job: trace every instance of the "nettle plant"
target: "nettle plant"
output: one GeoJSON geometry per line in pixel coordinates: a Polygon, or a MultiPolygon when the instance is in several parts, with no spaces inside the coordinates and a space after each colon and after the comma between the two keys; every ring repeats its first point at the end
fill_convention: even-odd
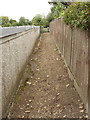
{"type": "Polygon", "coordinates": [[[76,2],[74,3],[67,8],[64,14],[63,18],[66,24],[70,24],[72,28],[75,27],[76,28],[77,27],[81,29],[86,29],[84,30],[90,29],[90,2],[76,2]]]}

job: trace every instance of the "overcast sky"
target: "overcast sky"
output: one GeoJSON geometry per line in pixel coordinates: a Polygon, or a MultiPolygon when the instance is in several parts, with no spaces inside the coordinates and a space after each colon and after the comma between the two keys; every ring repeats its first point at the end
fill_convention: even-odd
{"type": "Polygon", "coordinates": [[[36,14],[43,14],[47,15],[50,11],[50,5],[48,3],[49,0],[0,0],[0,16],[8,16],[10,18],[18,20],[21,16],[25,16],[23,17],[27,18],[31,20],[36,14]]]}

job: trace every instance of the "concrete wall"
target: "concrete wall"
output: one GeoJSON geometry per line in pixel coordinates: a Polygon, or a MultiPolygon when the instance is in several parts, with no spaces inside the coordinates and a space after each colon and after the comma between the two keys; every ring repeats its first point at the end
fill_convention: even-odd
{"type": "Polygon", "coordinates": [[[40,34],[40,29],[41,28],[38,27],[25,31],[12,35],[5,37],[0,38],[0,117],[2,116],[4,118],[6,114],[8,106],[12,97],[16,90],[19,84],[21,75],[22,75],[22,71],[24,67],[25,63],[26,65],[27,60],[31,53],[36,41],[40,34]]]}
{"type": "Polygon", "coordinates": [[[2,54],[2,46],[0,46],[0,118],[1,120],[2,112],[2,56],[1,58],[2,54]]]}
{"type": "Polygon", "coordinates": [[[56,44],[58,48],[59,52],[61,52],[62,56],[65,61],[66,64],[68,68],[69,74],[72,80],[74,80],[74,84],[80,96],[88,111],[88,91],[89,87],[90,79],[88,75],[90,74],[89,72],[90,66],[89,68],[90,61],[89,63],[90,56],[88,50],[89,52],[89,44],[90,39],[88,31],[87,31],[76,29],[71,30],[70,26],[66,25],[63,21],[63,19],[57,19],[50,24],[50,29],[52,38],[56,41],[56,44]]]}

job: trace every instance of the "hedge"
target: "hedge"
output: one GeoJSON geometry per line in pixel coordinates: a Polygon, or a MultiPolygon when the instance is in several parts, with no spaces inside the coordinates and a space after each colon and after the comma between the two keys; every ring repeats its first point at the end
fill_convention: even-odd
{"type": "Polygon", "coordinates": [[[74,3],[67,8],[65,12],[63,17],[66,24],[70,24],[72,26],[70,27],[75,27],[76,28],[77,27],[81,29],[90,29],[90,2],[76,2],[74,3]]]}

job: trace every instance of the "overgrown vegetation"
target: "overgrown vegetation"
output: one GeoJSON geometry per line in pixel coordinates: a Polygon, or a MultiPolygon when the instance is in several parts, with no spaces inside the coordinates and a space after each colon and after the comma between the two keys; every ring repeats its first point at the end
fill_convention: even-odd
{"type": "Polygon", "coordinates": [[[74,2],[70,4],[65,4],[67,5],[60,3],[59,3],[55,6],[51,8],[51,12],[54,19],[60,18],[61,17],[63,18],[65,23],[69,25],[73,28],[74,27],[76,28],[77,27],[81,29],[86,29],[84,30],[89,29],[90,29],[90,2],[74,2]]]}
{"type": "Polygon", "coordinates": [[[38,26],[42,26],[46,28],[49,27],[50,22],[54,19],[53,14],[52,13],[48,13],[48,14],[49,15],[45,16],[38,14],[32,19],[32,25],[38,26]]]}
{"type": "Polygon", "coordinates": [[[66,8],[65,5],[64,7],[62,3],[58,3],[57,5],[51,8],[51,12],[53,16],[54,19],[61,17],[64,15],[64,12],[66,8]]]}
{"type": "Polygon", "coordinates": [[[1,27],[2,25],[2,27],[17,26],[29,25],[42,26],[45,28],[49,27],[50,22],[55,19],[62,17],[63,17],[65,23],[69,25],[73,28],[74,27],[76,28],[77,27],[81,29],[90,29],[90,2],[75,2],[71,3],[71,6],[70,3],[66,3],[66,2],[64,3],[57,3],[57,5],[56,5],[51,8],[51,12],[46,16],[40,15],[42,14],[38,14],[30,21],[31,20],[24,18],[26,17],[20,17],[19,22],[18,22],[15,20],[12,19],[8,20],[10,19],[6,16],[0,17],[0,23],[2,23],[1,27]]]}
{"type": "Polygon", "coordinates": [[[81,29],[90,29],[90,2],[78,2],[74,3],[67,8],[64,14],[64,17],[63,17],[66,24],[70,24],[72,26],[70,27],[75,27],[76,28],[77,27],[81,29]]]}

